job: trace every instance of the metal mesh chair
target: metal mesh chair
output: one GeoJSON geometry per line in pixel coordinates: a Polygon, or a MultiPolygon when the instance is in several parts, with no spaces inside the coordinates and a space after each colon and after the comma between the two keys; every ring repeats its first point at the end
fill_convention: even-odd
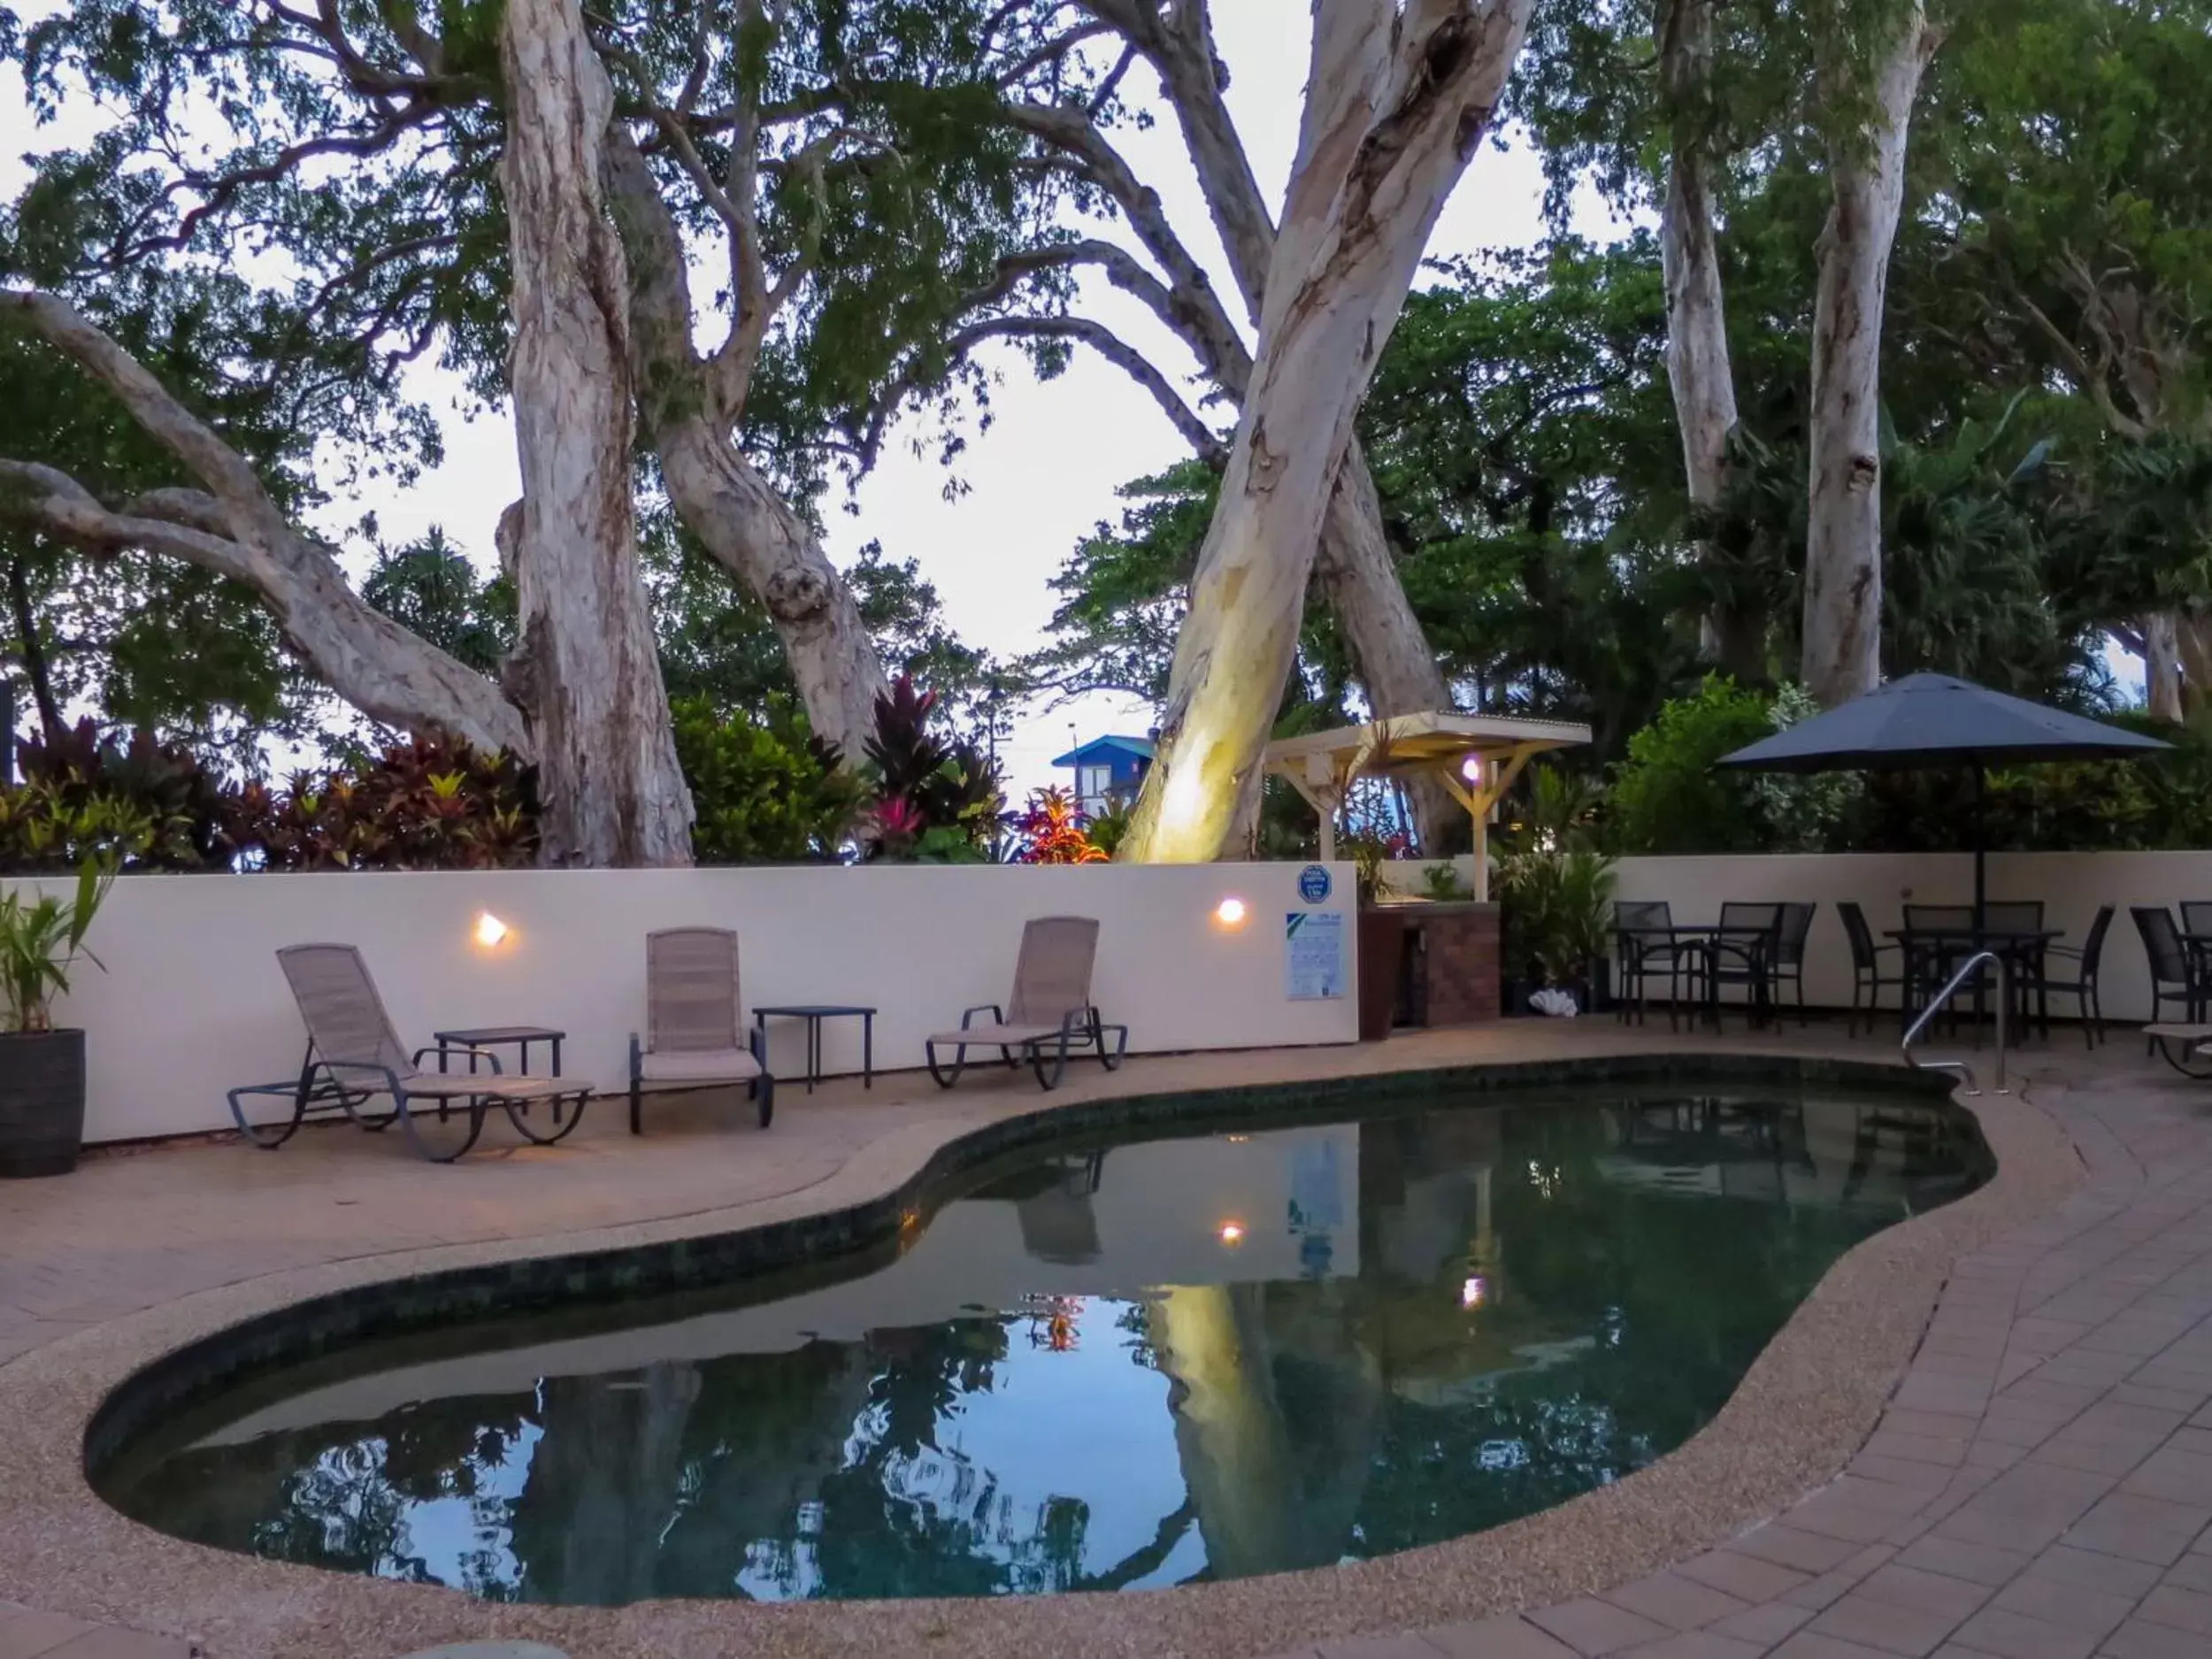
{"type": "Polygon", "coordinates": [[[2099,982],[2101,952],[2116,909],[2111,903],[2100,907],[2082,946],[2077,948],[2054,944],[2047,948],[2046,956],[2075,965],[2072,978],[2052,978],[2047,968],[2038,986],[2043,995],[2070,995],[2077,998],[2086,1046],[2094,1047],[2101,1043],[2104,1034],[2099,982]]]}
{"type": "Polygon", "coordinates": [[[926,1060],[933,1080],[949,1089],[964,1071],[970,1047],[995,1048],[1010,1068],[1029,1060],[1042,1087],[1049,1089],[1059,1085],[1070,1051],[1091,1050],[1109,1071],[1118,1066],[1126,1048],[1127,1026],[1105,1024],[1090,996],[1099,926],[1094,918],[1055,917],[1033,919],[1025,926],[1011,994],[1004,1004],[977,1005],[964,1011],[960,1029],[935,1033],[926,1040],[926,1060]],[[954,1050],[949,1072],[940,1064],[940,1047],[954,1050]],[[1045,1065],[1048,1051],[1053,1057],[1049,1072],[1045,1065]]]}
{"type": "Polygon", "coordinates": [[[1907,984],[1902,946],[1878,943],[1860,906],[1855,902],[1841,902],[1837,905],[1851,952],[1853,971],[1852,1001],[1847,1025],[1847,1034],[1855,1034],[1863,995],[1870,1031],[1879,1011],[1879,999],[1882,989],[1893,987],[1900,992],[1901,1006],[1907,984]],[[1882,972],[1884,955],[1895,955],[1899,972],[1886,977],[1882,972]]]}
{"type": "Polygon", "coordinates": [[[649,1082],[679,1090],[716,1087],[742,1083],[757,1104],[759,1125],[768,1127],[773,1118],[774,1079],[767,1069],[762,1033],[744,1032],[740,993],[738,936],[731,929],[687,927],[657,931],[647,935],[648,1024],[643,1040],[634,1031],[630,1039],[629,1121],[632,1134],[641,1133],[643,1087],[649,1082]]]}
{"type": "Polygon", "coordinates": [[[1694,978],[1701,959],[1694,948],[1673,937],[1670,902],[1663,901],[1619,901],[1614,904],[1615,954],[1622,975],[1616,1017],[1625,1024],[1632,1011],[1639,1024],[1646,1018],[1649,981],[1663,972],[1667,979],[1671,1026],[1678,1022],[1681,980],[1686,972],[1694,978]]]}

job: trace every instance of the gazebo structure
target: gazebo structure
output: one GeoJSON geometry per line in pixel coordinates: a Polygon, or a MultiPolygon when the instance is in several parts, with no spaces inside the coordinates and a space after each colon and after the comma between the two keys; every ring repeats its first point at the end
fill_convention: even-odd
{"type": "Polygon", "coordinates": [[[1262,758],[1265,771],[1287,780],[1320,816],[1320,854],[1325,862],[1335,857],[1335,818],[1356,779],[1364,776],[1389,779],[1434,778],[1468,810],[1473,825],[1473,883],[1478,901],[1487,901],[1486,825],[1492,810],[1530,758],[1538,754],[1589,743],[1593,735],[1586,725],[1446,710],[1400,716],[1279,741],[1268,745],[1262,758]]]}

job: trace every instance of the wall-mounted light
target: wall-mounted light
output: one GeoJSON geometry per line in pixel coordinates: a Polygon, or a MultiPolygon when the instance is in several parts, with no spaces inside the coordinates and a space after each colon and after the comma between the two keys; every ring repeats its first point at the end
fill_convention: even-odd
{"type": "Polygon", "coordinates": [[[1222,1245],[1234,1248],[1245,1239],[1247,1230],[1241,1223],[1234,1221],[1225,1221],[1217,1227],[1217,1235],[1222,1245]]]}
{"type": "Polygon", "coordinates": [[[1479,754],[1471,754],[1463,759],[1460,769],[1463,778],[1469,783],[1479,786],[1482,783],[1484,764],[1483,757],[1479,754]]]}
{"type": "Polygon", "coordinates": [[[509,935],[511,931],[507,925],[489,911],[479,912],[472,928],[472,937],[478,945],[488,949],[498,947],[509,935]]]}
{"type": "Polygon", "coordinates": [[[1248,907],[1240,897],[1231,895],[1223,898],[1215,908],[1212,916],[1217,925],[1225,930],[1233,931],[1241,928],[1248,918],[1248,907]]]}
{"type": "Polygon", "coordinates": [[[1464,1279],[1460,1297],[1463,1308],[1471,1310],[1482,1306],[1487,1299],[1488,1289],[1486,1279],[1481,1275],[1473,1275],[1464,1279]]]}

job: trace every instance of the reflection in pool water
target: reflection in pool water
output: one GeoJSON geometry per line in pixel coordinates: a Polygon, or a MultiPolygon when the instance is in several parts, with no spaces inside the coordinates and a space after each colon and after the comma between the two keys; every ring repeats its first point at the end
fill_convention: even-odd
{"type": "Polygon", "coordinates": [[[1757,1353],[1836,1256],[1861,1237],[1973,1186],[1985,1157],[1963,1116],[1898,1099],[1759,1100],[1680,1094],[1409,1112],[1079,1149],[1006,1165],[937,1215],[896,1260],[836,1283],[761,1283],[510,1330],[483,1325],[259,1381],[176,1424],[165,1443],[133,1449],[101,1477],[110,1501],[158,1528],[219,1546],[325,1567],[451,1585],[488,1598],[595,1604],[670,1595],[767,1599],[1018,1594],[1161,1586],[1366,1558],[1497,1525],[1621,1477],[1680,1443],[1714,1414],[1757,1353]]]}

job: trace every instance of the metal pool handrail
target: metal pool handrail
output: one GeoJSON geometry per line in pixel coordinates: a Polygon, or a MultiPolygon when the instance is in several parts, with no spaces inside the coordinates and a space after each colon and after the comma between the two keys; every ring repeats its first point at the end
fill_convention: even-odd
{"type": "Polygon", "coordinates": [[[2008,963],[2000,953],[1984,949],[1969,957],[1912,1022],[1904,1035],[1900,1049],[1908,1064],[1916,1070],[1955,1072],[1964,1083],[1967,1095],[1982,1094],[1974,1069],[1964,1060],[1923,1061],[1914,1056],[1911,1047],[1932,1019],[1986,963],[1997,967],[1999,986],[1997,1017],[1994,1094],[2007,1094],[2006,1068],[2011,977],[2008,963]]]}

